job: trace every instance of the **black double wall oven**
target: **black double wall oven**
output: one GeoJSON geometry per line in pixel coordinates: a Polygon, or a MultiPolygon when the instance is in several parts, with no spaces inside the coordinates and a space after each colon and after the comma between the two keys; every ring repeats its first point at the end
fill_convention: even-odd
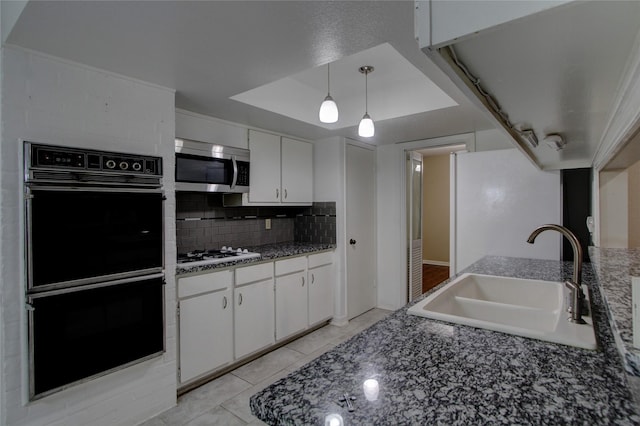
{"type": "Polygon", "coordinates": [[[164,350],[164,270],[162,165],[161,158],[64,147],[25,142],[25,222],[26,292],[29,352],[29,393],[31,399],[36,399],[78,383],[162,354],[164,350]]]}

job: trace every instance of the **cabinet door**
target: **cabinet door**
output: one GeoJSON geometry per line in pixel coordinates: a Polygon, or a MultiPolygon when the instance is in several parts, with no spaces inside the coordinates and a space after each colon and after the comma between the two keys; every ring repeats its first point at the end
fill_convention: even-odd
{"type": "Polygon", "coordinates": [[[313,199],[313,144],[282,137],[282,192],[281,201],[284,203],[311,203],[313,199]]]}
{"type": "Polygon", "coordinates": [[[276,319],[276,340],[280,340],[293,334],[302,331],[307,327],[308,305],[308,286],[306,282],[306,271],[282,276],[276,278],[276,297],[275,305],[276,311],[275,315],[276,319]]]}
{"type": "Polygon", "coordinates": [[[234,289],[235,347],[235,357],[239,358],[270,345],[274,343],[274,279],[265,280],[234,289]]]}
{"type": "Polygon", "coordinates": [[[333,305],[333,292],[332,265],[326,265],[311,269],[309,271],[309,325],[313,325],[319,322],[333,317],[334,306],[333,305]]]}
{"type": "Polygon", "coordinates": [[[250,179],[249,202],[269,203],[280,202],[281,188],[281,178],[280,137],[275,135],[249,130],[249,145],[251,162],[250,167],[250,179]]]}
{"type": "Polygon", "coordinates": [[[180,382],[184,383],[203,374],[213,370],[233,360],[232,317],[232,310],[231,289],[227,289],[179,301],[180,312],[179,321],[179,344],[180,382]]]}

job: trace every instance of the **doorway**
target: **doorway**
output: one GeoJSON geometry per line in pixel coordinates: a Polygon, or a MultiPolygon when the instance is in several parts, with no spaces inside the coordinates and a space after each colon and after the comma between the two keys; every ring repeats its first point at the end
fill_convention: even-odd
{"type": "MultiPolygon", "coordinates": [[[[466,144],[456,144],[408,151],[408,157],[420,156],[421,160],[422,181],[419,201],[413,200],[414,204],[419,202],[423,209],[420,216],[421,242],[420,249],[421,273],[421,285],[419,294],[423,294],[450,277],[455,273],[455,260],[450,253],[454,253],[455,235],[455,153],[466,150],[466,144]]],[[[408,246],[411,252],[408,257],[409,269],[415,262],[414,257],[418,249],[410,249],[415,239],[415,230],[408,229],[408,246]]],[[[416,291],[416,284],[409,281],[410,291],[416,291]]],[[[408,177],[407,188],[413,186],[408,177]]],[[[408,228],[412,228],[412,221],[408,221],[408,228]]],[[[410,300],[416,297],[410,295],[410,300]]]]}

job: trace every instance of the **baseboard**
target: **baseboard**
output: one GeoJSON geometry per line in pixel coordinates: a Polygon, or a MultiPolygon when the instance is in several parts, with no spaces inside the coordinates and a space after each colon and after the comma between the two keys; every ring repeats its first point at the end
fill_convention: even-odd
{"type": "Polygon", "coordinates": [[[434,260],[427,260],[423,259],[422,264],[425,264],[437,266],[445,266],[449,267],[451,263],[447,262],[434,260]]]}
{"type": "Polygon", "coordinates": [[[335,317],[331,320],[330,324],[333,325],[340,327],[348,325],[349,322],[347,318],[345,317],[335,317]]]}

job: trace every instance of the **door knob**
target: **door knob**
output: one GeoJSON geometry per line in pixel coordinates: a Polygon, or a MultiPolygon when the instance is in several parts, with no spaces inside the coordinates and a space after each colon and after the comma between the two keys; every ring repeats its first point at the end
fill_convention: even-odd
{"type": "Polygon", "coordinates": [[[352,239],[350,239],[349,243],[350,245],[354,245],[356,244],[356,240],[352,239]]]}

